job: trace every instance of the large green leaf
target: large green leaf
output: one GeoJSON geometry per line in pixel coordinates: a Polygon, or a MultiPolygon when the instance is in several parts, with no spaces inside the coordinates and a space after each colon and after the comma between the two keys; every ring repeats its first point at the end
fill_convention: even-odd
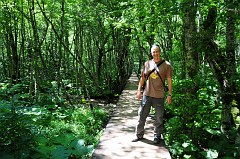
{"type": "Polygon", "coordinates": [[[78,139],[74,140],[71,144],[71,145],[73,148],[74,149],[73,154],[77,155],[78,156],[82,156],[87,154],[93,151],[94,146],[93,145],[85,146],[85,141],[82,139],[78,139]]]}
{"type": "Polygon", "coordinates": [[[37,136],[33,139],[37,142],[38,142],[39,145],[46,145],[47,141],[48,142],[50,141],[45,137],[41,135],[37,136]]]}
{"type": "Polygon", "coordinates": [[[66,146],[70,145],[70,144],[74,139],[75,138],[74,134],[70,133],[64,133],[57,136],[58,137],[53,138],[53,143],[60,144],[64,146],[66,146]]]}
{"type": "Polygon", "coordinates": [[[215,150],[209,149],[209,150],[201,152],[201,154],[205,156],[205,158],[209,159],[213,159],[218,158],[218,154],[217,150],[215,150]]]}
{"type": "Polygon", "coordinates": [[[52,149],[51,156],[52,158],[57,159],[68,159],[71,154],[71,150],[70,150],[63,146],[57,146],[53,151],[52,149]]]}

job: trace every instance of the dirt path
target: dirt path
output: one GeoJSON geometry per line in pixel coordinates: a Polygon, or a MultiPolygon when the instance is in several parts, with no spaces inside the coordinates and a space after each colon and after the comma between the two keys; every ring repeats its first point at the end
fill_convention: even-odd
{"type": "Polygon", "coordinates": [[[136,100],[135,95],[137,88],[138,80],[136,74],[133,73],[120,97],[117,107],[105,130],[103,135],[100,140],[99,144],[95,151],[94,151],[92,159],[123,159],[121,158],[128,159],[171,159],[169,152],[165,146],[164,141],[157,145],[153,145],[153,132],[152,121],[149,117],[146,123],[145,130],[144,140],[137,142],[131,142],[135,137],[135,128],[137,121],[137,113],[140,101],[136,100]]]}

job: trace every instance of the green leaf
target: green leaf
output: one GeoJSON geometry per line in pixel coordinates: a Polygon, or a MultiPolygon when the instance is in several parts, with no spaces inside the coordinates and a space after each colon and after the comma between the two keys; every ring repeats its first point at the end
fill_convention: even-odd
{"type": "Polygon", "coordinates": [[[220,135],[221,134],[220,130],[216,130],[209,128],[205,128],[205,130],[211,134],[216,135],[220,135]]]}
{"type": "Polygon", "coordinates": [[[55,138],[53,139],[53,143],[60,144],[64,146],[68,146],[70,142],[71,143],[74,139],[75,138],[74,134],[68,133],[64,133],[66,134],[61,134],[55,138]]]}
{"type": "Polygon", "coordinates": [[[93,151],[94,147],[93,145],[90,145],[86,147],[85,145],[85,141],[82,139],[78,139],[74,140],[71,144],[71,146],[72,146],[74,150],[73,149],[73,154],[80,156],[86,155],[87,154],[93,151]]]}
{"type": "Polygon", "coordinates": [[[71,150],[68,149],[63,146],[57,146],[56,149],[54,149],[51,153],[52,158],[57,159],[68,159],[71,154],[71,150]]]}
{"type": "Polygon", "coordinates": [[[213,109],[211,113],[213,113],[220,114],[221,112],[221,110],[219,109],[214,109],[214,111],[213,109]]]}
{"type": "Polygon", "coordinates": [[[192,159],[192,155],[186,155],[186,154],[182,157],[185,159],[192,159]]]}
{"type": "Polygon", "coordinates": [[[208,151],[204,151],[200,153],[205,156],[205,158],[209,159],[213,159],[218,158],[218,154],[217,150],[209,149],[208,151]]]}
{"type": "Polygon", "coordinates": [[[38,152],[42,155],[47,158],[50,154],[53,149],[54,151],[55,147],[53,146],[48,147],[50,146],[40,145],[36,147],[36,151],[38,152]]]}
{"type": "Polygon", "coordinates": [[[34,138],[34,140],[40,144],[38,145],[46,145],[46,144],[49,140],[45,137],[41,135],[34,138]]]}
{"type": "Polygon", "coordinates": [[[190,144],[191,143],[186,143],[186,142],[181,145],[185,148],[189,146],[190,144]]]}
{"type": "Polygon", "coordinates": [[[82,139],[80,139],[77,141],[76,148],[79,149],[84,146],[85,141],[82,139]]]}
{"type": "Polygon", "coordinates": [[[188,152],[196,151],[197,150],[196,146],[189,142],[186,142],[181,145],[183,146],[185,151],[188,152]]]}

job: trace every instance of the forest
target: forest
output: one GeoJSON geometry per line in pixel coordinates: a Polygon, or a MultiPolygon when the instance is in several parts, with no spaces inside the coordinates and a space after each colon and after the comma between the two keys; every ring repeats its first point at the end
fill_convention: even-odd
{"type": "Polygon", "coordinates": [[[166,108],[164,138],[173,159],[235,159],[240,158],[240,85],[239,77],[240,61],[240,5],[239,0],[112,0],[3,0],[0,3],[0,113],[0,158],[7,159],[64,159],[91,158],[92,153],[96,147],[106,124],[111,116],[111,106],[116,102],[128,79],[134,71],[139,76],[145,60],[151,59],[150,47],[153,43],[161,46],[161,57],[169,61],[174,68],[173,85],[173,103],[166,108]],[[98,104],[104,100],[104,105],[98,104]]]}

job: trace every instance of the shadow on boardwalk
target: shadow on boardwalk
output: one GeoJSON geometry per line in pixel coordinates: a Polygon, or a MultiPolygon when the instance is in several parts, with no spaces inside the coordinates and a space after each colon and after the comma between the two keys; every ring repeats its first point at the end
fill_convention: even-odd
{"type": "Polygon", "coordinates": [[[99,144],[95,150],[92,159],[119,159],[123,158],[128,159],[171,159],[169,152],[165,146],[164,141],[157,145],[154,145],[152,140],[153,138],[153,130],[151,118],[147,119],[145,129],[145,133],[144,140],[137,142],[131,142],[135,137],[135,127],[138,119],[137,114],[138,109],[140,101],[136,100],[135,94],[137,89],[138,81],[136,74],[132,74],[124,90],[121,95],[118,103],[117,108],[114,112],[105,130],[103,135],[100,140],[99,144]]]}

